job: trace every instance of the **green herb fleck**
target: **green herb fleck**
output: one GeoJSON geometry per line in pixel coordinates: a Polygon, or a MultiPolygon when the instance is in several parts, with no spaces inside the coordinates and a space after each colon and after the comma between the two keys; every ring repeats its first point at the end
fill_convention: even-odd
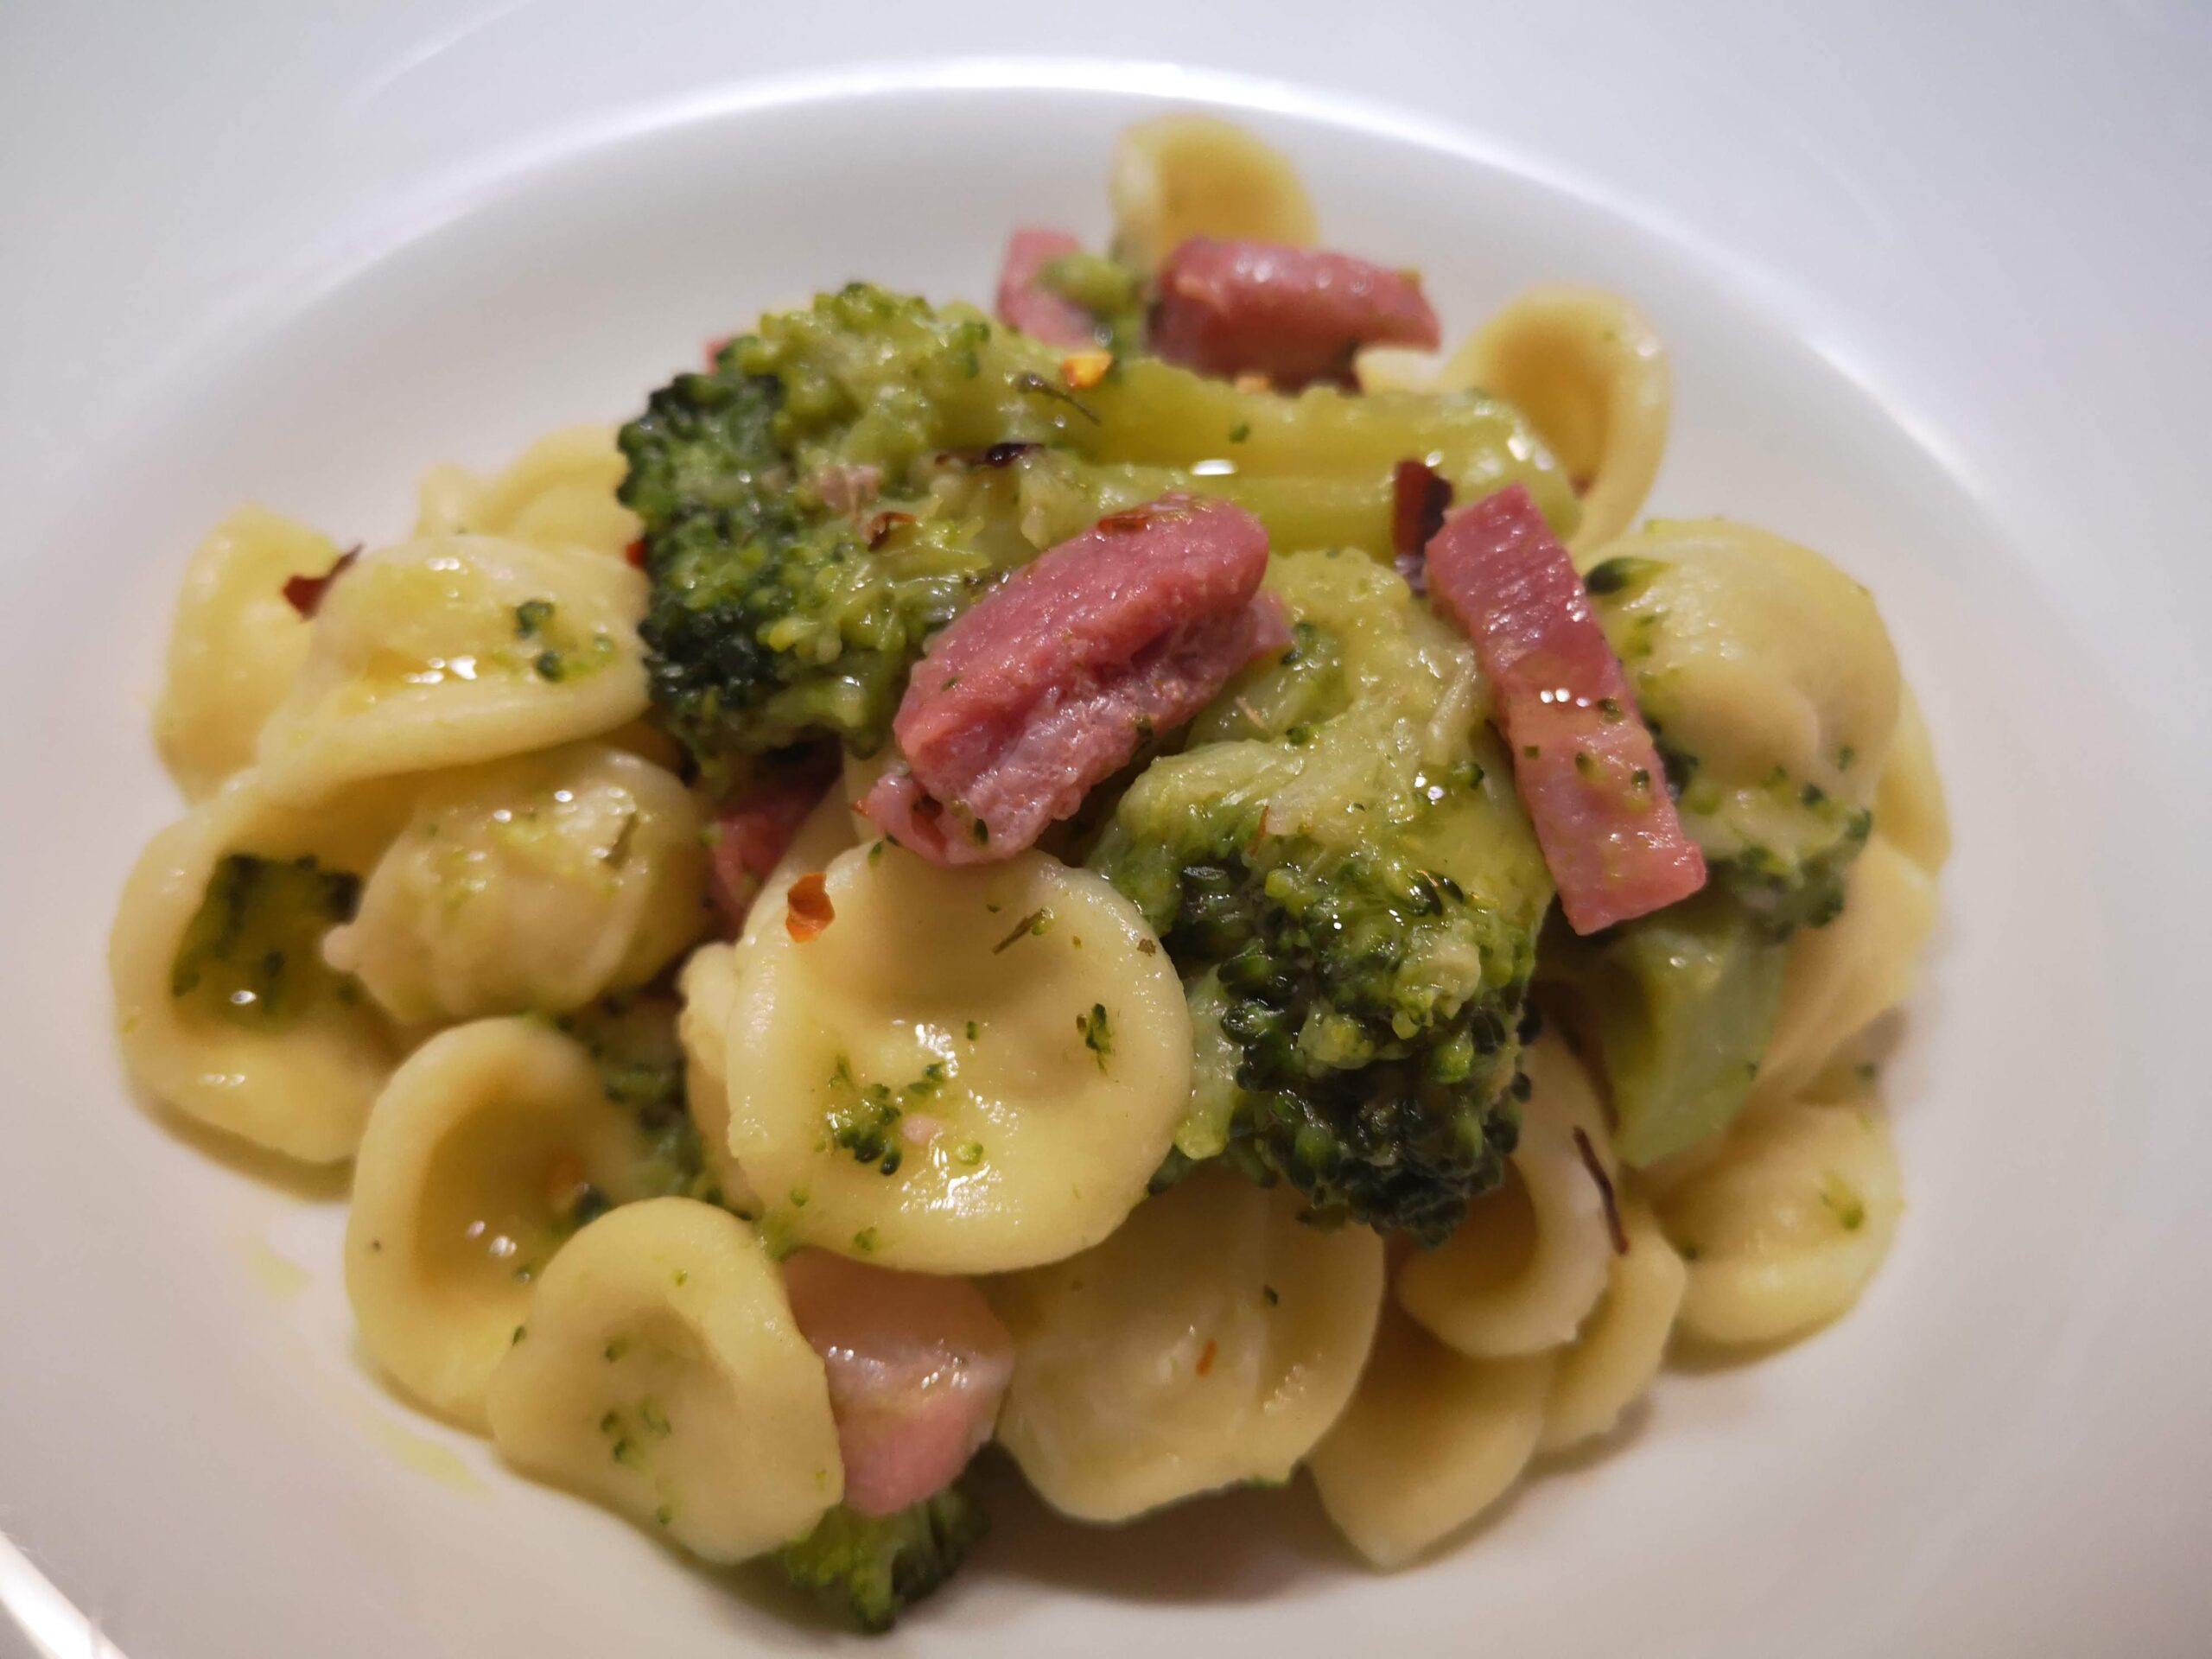
{"type": "Polygon", "coordinates": [[[556,607],[552,601],[544,599],[531,599],[516,607],[514,613],[517,637],[526,639],[537,638],[555,615],[556,607]]]}
{"type": "Polygon", "coordinates": [[[1076,1020],[1077,1028],[1083,1035],[1085,1046],[1093,1052],[1102,1072],[1106,1069],[1106,1059],[1112,1051],[1112,1042],[1108,1014],[1103,1004],[1094,1004],[1087,1014],[1078,1015],[1076,1020]]]}
{"type": "Polygon", "coordinates": [[[1585,578],[1585,588],[1593,596],[1608,597],[1627,594],[1640,588],[1665,568],[1662,562],[1630,556],[1621,556],[1604,561],[1591,570],[1585,578]]]}
{"type": "Polygon", "coordinates": [[[1858,1231],[1866,1220],[1866,1206],[1860,1196],[1836,1173],[1830,1172],[1824,1176],[1821,1193],[1821,1203],[1830,1210],[1843,1230],[1848,1232],[1858,1231]]]}

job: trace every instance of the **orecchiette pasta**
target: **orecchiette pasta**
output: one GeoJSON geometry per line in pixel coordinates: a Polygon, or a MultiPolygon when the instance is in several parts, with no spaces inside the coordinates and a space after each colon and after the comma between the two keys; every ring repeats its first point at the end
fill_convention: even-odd
{"type": "Polygon", "coordinates": [[[359,1152],[345,1249],[346,1287],[363,1340],[378,1362],[409,1394],[480,1433],[485,1427],[485,1387],[523,1321],[533,1279],[543,1271],[584,1208],[632,1197],[639,1147],[632,1125],[607,1098],[598,1068],[578,1042],[532,1020],[503,1018],[460,1027],[431,1039],[397,1071],[374,1105],[359,1152]]]}
{"type": "Polygon", "coordinates": [[[1542,1351],[1569,1342],[1606,1288],[1612,1253],[1603,1193],[1586,1161],[1585,1146],[1611,1179],[1614,1161],[1605,1118],[1587,1073],[1559,1038],[1548,1033],[1527,1049],[1522,1064],[1533,1086],[1506,1185],[1475,1203],[1461,1229],[1438,1249],[1410,1255],[1398,1271],[1395,1290],[1401,1306],[1439,1338],[1472,1357],[1503,1357],[1542,1351]]]}
{"type": "Polygon", "coordinates": [[[361,779],[480,762],[612,731],[643,714],[648,700],[636,624],[645,610],[645,577],[622,562],[571,549],[551,550],[480,536],[429,536],[366,555],[326,590],[318,613],[307,661],[289,695],[263,728],[257,752],[264,787],[282,799],[312,802],[361,779]]]}
{"type": "Polygon", "coordinates": [[[1490,1507],[1512,1487],[1535,1453],[1542,1430],[1554,1360],[1549,1354],[1487,1360],[1469,1358],[1440,1343],[1402,1313],[1386,1309],[1357,1392],[1341,1417],[1311,1454],[1310,1468],[1324,1508],[1348,1542],[1375,1567],[1388,1569],[1404,1565],[1490,1507]]]}
{"type": "Polygon", "coordinates": [[[1936,878],[1878,830],[1848,872],[1847,906],[1836,919],[1820,928],[1801,930],[1790,941],[1776,1023],[1755,1088],[1761,1098],[1786,1098],[1814,1078],[1845,1044],[1910,993],[1923,948],[1936,918],[1936,878]]]}
{"type": "Polygon", "coordinates": [[[1650,325],[1621,298],[1600,290],[1540,287],[1512,300],[1447,361],[1434,383],[1442,389],[1478,388],[1521,408],[1567,469],[1581,499],[1581,517],[1573,543],[1578,549],[1599,547],[1629,530],[1649,493],[1663,454],[1671,410],[1670,375],[1664,347],[1650,325]]]}
{"type": "Polygon", "coordinates": [[[1881,833],[1933,877],[1948,859],[1951,845],[1951,833],[1943,789],[1934,756],[1932,741],[1916,698],[1907,686],[1901,692],[1898,721],[1873,803],[1876,823],[1881,833]]]}
{"type": "Polygon", "coordinates": [[[1734,1126],[1717,1159],[1659,1198],[1659,1218],[1689,1268],[1681,1326],[1698,1338],[1718,1344],[1759,1344],[1795,1335],[1840,1314],[1854,1302],[1889,1249],[1903,1206],[1895,1154],[1886,1125],[1872,1111],[1851,1105],[1793,1103],[1755,1107],[1734,1126]]]}
{"type": "Polygon", "coordinates": [[[1619,1206],[1623,1234],[1629,1248],[1611,1261],[1606,1292],[1573,1344],[1560,1354],[1553,1374],[1539,1450],[1560,1451],[1611,1431],[1624,1411],[1648,1389],[1662,1364],[1686,1288],[1688,1271],[1646,1205],[1624,1198],[1619,1206]]]}
{"type": "Polygon", "coordinates": [[[389,1022],[353,983],[322,965],[322,939],[353,911],[360,877],[404,817],[405,798],[390,790],[358,791],[340,808],[296,809],[272,801],[248,772],[151,841],[125,884],[110,939],[109,961],[121,1046],[132,1074],[152,1096],[189,1117],[279,1154],[315,1164],[350,1158],[371,1103],[399,1058],[400,1043],[389,1022]]]}
{"type": "Polygon", "coordinates": [[[546,548],[577,548],[609,556],[620,556],[641,535],[641,522],[615,496],[627,467],[611,428],[584,424],[555,431],[536,441],[507,469],[487,480],[453,464],[433,468],[422,483],[416,537],[470,534],[509,538],[546,548]]]}
{"type": "Polygon", "coordinates": [[[229,516],[192,556],[172,625],[164,683],[155,715],[156,739],[168,769],[188,800],[199,800],[252,762],[259,730],[290,686],[308,652],[308,625],[283,594],[286,582],[295,576],[322,576],[337,563],[340,550],[327,537],[259,507],[248,506],[229,516]]]}
{"type": "MultiPolygon", "coordinates": [[[[678,981],[683,1007],[677,1030],[686,1058],[687,1100],[709,1167],[714,1172],[725,1200],[748,1215],[759,1213],[759,1197],[730,1150],[728,1130],[728,1029],[736,999],[738,953],[746,944],[744,938],[734,944],[709,944],[693,952],[678,981]]],[[[745,938],[757,938],[760,926],[783,927],[789,887],[801,874],[822,870],[836,854],[853,845],[855,819],[841,791],[832,788],[804,821],[756,898],[745,938]]]]}
{"type": "Polygon", "coordinates": [[[1138,124],[1124,130],[1115,151],[1109,187],[1116,255],[1140,270],[1149,271],[1181,242],[1192,236],[1243,238],[1303,246],[1316,239],[1317,224],[1309,199],[1287,157],[1235,124],[1210,116],[1179,113],[1138,124]]]}
{"type": "Polygon", "coordinates": [[[708,920],[701,811],[676,777],[632,753],[601,744],[577,744],[440,776],[425,785],[410,823],[369,875],[356,918],[330,935],[325,955],[334,968],[357,976],[382,1006],[404,1022],[449,1021],[503,1013],[569,1011],[607,993],[640,985],[702,933],[708,920]]]}
{"type": "Polygon", "coordinates": [[[621,1207],[587,1226],[563,1248],[535,1286],[526,1322],[492,1376],[487,1402],[492,1435],[504,1454],[523,1471],[594,1498],[714,1563],[742,1560],[801,1536],[842,1496],[843,1478],[824,1368],[794,1323],[779,1274],[752,1228],[724,1210],[687,1198],[658,1198],[621,1207]]]}
{"type": "Polygon", "coordinates": [[[687,960],[677,982],[683,1007],[677,1028],[685,1056],[686,1099],[707,1168],[714,1174],[725,1201],[746,1215],[759,1214],[759,1198],[728,1147],[728,1028],[735,994],[736,944],[716,942],[700,946],[687,960]]]}
{"type": "Polygon", "coordinates": [[[986,1283],[986,1292],[1015,1338],[1016,1364],[1000,1419],[999,1437],[1039,1492],[1059,1511],[1086,1520],[1116,1521],[1197,1493],[1241,1482],[1286,1480],[1351,1398],[1377,1317],[1384,1284],[1382,1241],[1365,1228],[1322,1232],[1299,1221],[1300,1202],[1287,1189],[1259,1190],[1235,1177],[1208,1171],[1147,1202],[1100,1246],[1062,1262],[986,1283]]]}
{"type": "Polygon", "coordinates": [[[1685,810],[1697,817],[1708,857],[1740,850],[1718,842],[1725,826],[1713,817],[1726,804],[1726,826],[1741,840],[1788,853],[1808,798],[1868,807],[1898,722],[1900,690],[1896,658],[1886,631],[1867,591],[1814,551],[1762,531],[1719,519],[1656,522],[1578,561],[1611,567],[1601,618],[1645,710],[1670,747],[1695,758],[1696,772],[1681,795],[1685,810]]]}
{"type": "Polygon", "coordinates": [[[1810,1331],[1860,1296],[1900,1221],[1900,1177],[1866,1066],[1929,935],[1951,835],[1929,733],[1867,591],[1807,548],[1726,520],[1643,523],[1670,423],[1669,359],[1647,321],[1613,296],[1558,287],[1522,292],[1450,354],[1382,344],[1440,338],[1417,276],[1344,253],[1183,247],[1194,238],[1312,247],[1315,213],[1285,155],[1216,118],[1175,113],[1129,128],[1113,153],[1111,257],[1033,226],[1006,245],[998,318],[856,283],[760,321],[650,393],[632,424],[556,430],[496,470],[433,469],[410,539],[360,556],[258,507],[228,518],[194,554],[175,619],[156,736],[193,810],[150,843],[125,887],[108,950],[123,1052],[144,1091],[195,1122],[308,1163],[355,1162],[342,1263],[364,1355],[399,1393],[492,1439],[514,1469],[596,1500],[714,1567],[772,1553],[778,1573],[878,1631],[953,1573],[984,1530],[994,1479],[969,1465],[993,1438],[1052,1510],[1099,1524],[1306,1469],[1353,1551],[1395,1569],[1485,1516],[1540,1459],[1613,1439],[1677,1344],[1764,1344],[1810,1331]],[[1590,754],[1563,755],[1534,708],[1569,700],[1615,725],[1590,754]],[[1506,632],[1468,594],[1494,576],[1516,588],[1506,632]],[[969,824],[969,773],[1014,805],[969,824]]]}
{"type": "Polygon", "coordinates": [[[818,904],[806,913],[756,906],[737,964],[729,1072],[731,1150],[766,1204],[769,1221],[798,1241],[926,1273],[1004,1271],[1058,1259],[1099,1242],[1128,1214],[1167,1150],[1190,1093],[1192,1027],[1178,976],[1135,907],[1102,879],[1033,852],[999,863],[948,871],[879,842],[841,855],[828,866],[818,904]]]}

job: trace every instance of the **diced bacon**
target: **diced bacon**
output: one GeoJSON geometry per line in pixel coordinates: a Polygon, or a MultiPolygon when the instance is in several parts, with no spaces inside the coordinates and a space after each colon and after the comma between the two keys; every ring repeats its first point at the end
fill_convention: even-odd
{"type": "Polygon", "coordinates": [[[1341,253],[1195,237],[1177,246],[1162,268],[1149,339],[1157,355],[1214,376],[1263,374],[1278,388],[1293,389],[1315,380],[1348,378],[1353,353],[1362,346],[1380,344],[1434,349],[1441,340],[1438,319],[1413,276],[1341,253]]]}
{"type": "Polygon", "coordinates": [[[709,868],[711,894],[725,918],[731,938],[738,933],[767,875],[773,870],[802,824],[835,779],[836,763],[834,752],[813,758],[790,775],[724,806],[715,817],[709,868]]]}
{"type": "Polygon", "coordinates": [[[1039,279],[1043,268],[1053,260],[1081,251],[1082,243],[1071,233],[1047,228],[1027,227],[1017,230],[1008,244],[998,283],[995,309],[1001,321],[1041,341],[1061,347],[1089,347],[1096,344],[1092,317],[1082,306],[1044,287],[1039,279]]]}
{"type": "Polygon", "coordinates": [[[990,1434],[1014,1363],[1011,1338],[969,1281],[873,1268],[819,1249],[797,1252],[784,1264],[787,1291],[800,1330],[824,1363],[844,1471],[844,1503],[862,1516],[887,1516],[927,1498],[957,1478],[990,1434]]]}
{"type": "Polygon", "coordinates": [[[907,770],[888,772],[861,803],[861,810],[904,845],[939,864],[972,864],[1009,856],[1032,844],[1049,823],[1073,814],[1090,789],[1128,761],[1147,734],[1183,724],[1253,658],[1288,641],[1281,609],[1257,590],[1268,563],[1268,537],[1256,519],[1231,504],[1175,496],[1109,518],[1022,569],[936,637],[914,670],[893,728],[907,770]]]}
{"type": "Polygon", "coordinates": [[[1454,497],[1451,482],[1421,460],[1402,460],[1395,465],[1393,484],[1393,528],[1394,566],[1419,595],[1427,592],[1424,549],[1440,529],[1454,497]]]}
{"type": "Polygon", "coordinates": [[[1451,516],[1427,548],[1431,599],[1469,635],[1492,689],[1497,721],[1511,751],[1516,782],[1573,929],[1583,935],[1650,912],[1698,892],[1707,879],[1702,855],[1685,832],[1666,785],[1662,766],[1623,669],[1593,616],[1583,582],[1524,488],[1515,484],[1451,516]]]}

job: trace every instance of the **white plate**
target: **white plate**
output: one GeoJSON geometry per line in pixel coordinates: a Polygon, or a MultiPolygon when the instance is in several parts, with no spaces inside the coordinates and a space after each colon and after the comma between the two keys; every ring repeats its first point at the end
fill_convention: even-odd
{"type": "MultiPolygon", "coordinates": [[[[1303,1498],[1230,1497],[1122,1532],[1078,1532],[1010,1497],[980,1564],[899,1639],[917,1652],[1323,1654],[1454,1650],[1694,1656],[2196,1652],[2212,1611],[2204,1176],[2212,1152],[2200,1051],[2205,878],[2203,389],[2212,383],[2212,166],[2206,29],[2177,8],[2024,30],[2006,10],[1855,9],[1847,34],[1702,6],[1666,22],[1556,6],[1443,23],[1410,6],[1089,9],[1062,19],[987,3],[931,7],[925,36],[1077,53],[1096,35],[1137,53],[1286,78],[1045,60],[824,66],[913,32],[920,11],[887,3],[710,17],[654,8],[387,7],[362,3],[244,18],[200,7],[0,21],[0,476],[10,815],[0,830],[0,988],[12,1095],[0,1170],[0,1521],[54,1583],[138,1659],[728,1653],[818,1643],[772,1597],[691,1571],[615,1519],[507,1477],[480,1446],[410,1414],[365,1378],[337,1283],[337,1205],[158,1128],[124,1092],[109,1050],[101,950],[117,883],[143,836],[175,810],[144,734],[165,615],[187,549],[227,505],[256,496],[353,538],[400,529],[416,473],[443,457],[492,465],[543,427],[622,414],[707,335],[849,275],[976,296],[1017,219],[1103,230],[1103,165],[1115,129],[1169,99],[1236,106],[1300,160],[1335,245],[1421,264],[1455,328],[1527,280],[1571,278],[1624,289],[1655,317],[1676,353],[1679,428],[1655,506],[1745,517],[1821,546],[1874,587],[1929,710],[1959,821],[1940,952],[1891,1081],[1912,1206],[1894,1258],[1857,1315],[1765,1363],[1667,1380],[1629,1445],[1539,1480],[1456,1553],[1395,1580],[1351,1570],[1303,1498]]],[[[67,1609],[0,1558],[0,1598],[60,1653],[67,1609]]]]}

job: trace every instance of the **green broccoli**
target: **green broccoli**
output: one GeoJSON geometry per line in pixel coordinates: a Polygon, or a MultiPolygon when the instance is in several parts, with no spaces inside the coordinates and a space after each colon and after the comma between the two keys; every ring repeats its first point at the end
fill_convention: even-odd
{"type": "Polygon", "coordinates": [[[639,1131],[640,1152],[635,1171],[637,1196],[684,1196],[720,1203],[723,1196],[708,1167],[687,1098],[686,1061],[677,1032],[677,1004],[669,997],[647,994],[619,994],[553,1020],[555,1027],[583,1044],[598,1066],[607,1098],[632,1117],[639,1131]]]}
{"type": "Polygon", "coordinates": [[[940,308],[857,283],[801,309],[771,315],[721,351],[709,372],[679,376],[620,437],[629,467],[620,495],[642,518],[652,597],[644,627],[656,704],[711,773],[826,734],[863,753],[879,747],[924,640],[1006,572],[1111,512],[1179,488],[1236,499],[1262,518],[1279,550],[1342,544],[1389,556],[1393,465],[1408,455],[1425,455],[1469,498],[1517,478],[1562,524],[1576,511],[1564,476],[1516,414],[1478,395],[1356,397],[1319,387],[1294,397],[1246,391],[1145,358],[1129,358],[1080,393],[1063,384],[1058,352],[960,306],[940,308]]]}
{"type": "Polygon", "coordinates": [[[1083,308],[1091,315],[1101,345],[1123,353],[1142,350],[1146,332],[1146,299],[1142,279],[1128,267],[1108,257],[1084,250],[1049,261],[1039,273],[1039,285],[1083,308]]]}
{"type": "Polygon", "coordinates": [[[171,995],[205,1015],[270,1029],[286,1029],[327,1001],[357,1001],[360,995],[358,982],[326,966],[321,955],[321,938],[333,926],[353,918],[363,884],[354,874],[325,868],[312,855],[288,861],[232,853],[215,865],[202,900],[184,933],[171,973],[171,995]]]}
{"type": "Polygon", "coordinates": [[[1573,998],[1602,1057],[1615,1121],[1614,1146],[1624,1161],[1640,1168],[1725,1128],[1742,1107],[1770,1040],[1779,1003],[1785,948],[1765,917],[1748,908],[1723,885],[1713,885],[1693,898],[1583,940],[1559,924],[1545,932],[1540,954],[1541,985],[1560,987],[1573,998]]]}
{"type": "Polygon", "coordinates": [[[988,1529],[987,1515],[958,1482],[888,1517],[865,1517],[842,1505],[830,1510],[806,1537],[780,1550],[778,1560],[792,1584],[814,1592],[826,1604],[850,1616],[861,1630],[873,1635],[889,1630],[907,1607],[930,1595],[951,1577],[988,1529]]]}
{"type": "Polygon", "coordinates": [[[1322,1224],[1351,1220],[1435,1243],[1458,1226],[1471,1198],[1497,1184],[1518,1131],[1514,1095],[1524,1000],[1550,884],[1501,754],[1484,722],[1471,652],[1416,601],[1399,576],[1359,555],[1301,554],[1278,562],[1269,582],[1298,621],[1293,649],[1234,686],[1194,728],[1192,748],[1154,763],[1129,788],[1090,861],[1145,912],[1184,977],[1198,1040],[1192,1106],[1163,1181],[1192,1161],[1220,1155],[1253,1179],[1294,1185],[1322,1224]]]}

